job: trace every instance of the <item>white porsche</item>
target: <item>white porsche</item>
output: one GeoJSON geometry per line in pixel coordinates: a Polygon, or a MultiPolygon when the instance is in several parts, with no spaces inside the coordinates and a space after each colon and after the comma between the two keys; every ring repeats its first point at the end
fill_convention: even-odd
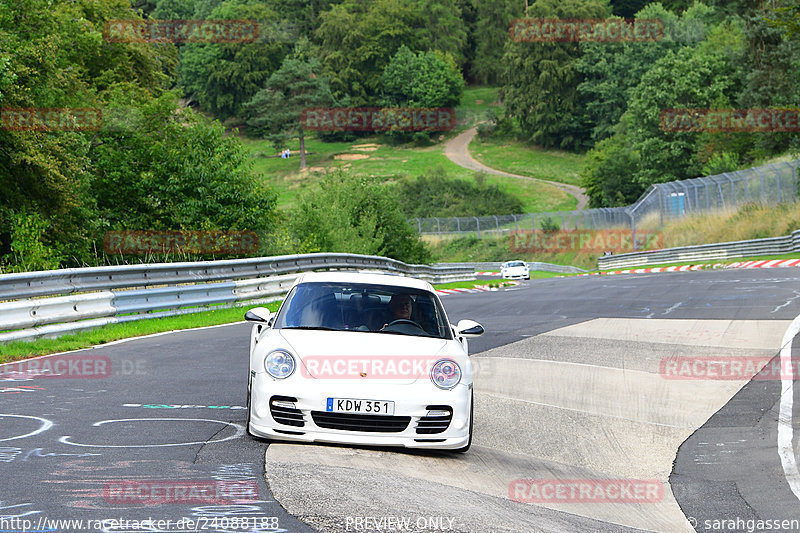
{"type": "Polygon", "coordinates": [[[530,280],[530,275],[529,266],[525,261],[510,261],[506,262],[501,265],[501,276],[505,279],[523,279],[530,280]]]}
{"type": "Polygon", "coordinates": [[[438,296],[428,282],[400,276],[346,272],[302,273],[274,316],[265,308],[250,309],[244,317],[252,323],[247,408],[247,428],[250,435],[272,440],[337,443],[467,451],[472,441],[473,368],[469,358],[467,338],[480,335],[485,331],[479,323],[463,319],[455,326],[450,324],[438,296]]]}

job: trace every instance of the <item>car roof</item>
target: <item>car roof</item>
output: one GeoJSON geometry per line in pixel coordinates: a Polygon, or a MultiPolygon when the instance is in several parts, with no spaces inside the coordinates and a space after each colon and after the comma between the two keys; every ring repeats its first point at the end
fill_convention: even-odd
{"type": "Polygon", "coordinates": [[[353,271],[337,271],[333,272],[307,272],[300,275],[294,284],[313,282],[359,283],[381,285],[395,286],[412,288],[433,291],[433,287],[426,281],[415,278],[397,275],[377,273],[368,273],[353,271]]]}

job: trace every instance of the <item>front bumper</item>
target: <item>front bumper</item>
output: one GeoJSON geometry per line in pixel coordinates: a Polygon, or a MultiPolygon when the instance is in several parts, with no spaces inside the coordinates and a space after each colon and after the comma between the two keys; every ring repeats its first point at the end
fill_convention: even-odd
{"type": "Polygon", "coordinates": [[[263,372],[253,376],[251,395],[251,414],[249,430],[255,435],[283,441],[338,443],[360,445],[437,449],[457,449],[466,446],[469,441],[471,386],[461,383],[452,390],[439,390],[427,380],[421,379],[409,384],[392,384],[392,380],[373,380],[366,382],[351,380],[313,380],[308,383],[291,379],[284,381],[275,380],[263,372]],[[402,431],[383,432],[334,429],[318,426],[311,412],[325,412],[328,397],[388,401],[395,402],[394,417],[409,417],[410,421],[402,431]],[[295,406],[302,415],[302,426],[290,425],[277,421],[273,416],[269,402],[275,396],[287,397],[296,399],[295,406]],[[445,431],[434,433],[419,433],[421,419],[427,415],[430,406],[449,406],[452,410],[452,417],[445,431]]]}

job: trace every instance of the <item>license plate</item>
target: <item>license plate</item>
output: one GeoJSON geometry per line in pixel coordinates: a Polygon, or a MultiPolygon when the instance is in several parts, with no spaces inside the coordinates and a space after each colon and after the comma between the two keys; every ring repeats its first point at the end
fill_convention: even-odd
{"type": "Polygon", "coordinates": [[[326,411],[330,412],[367,414],[382,415],[394,415],[394,402],[390,401],[371,400],[363,399],[331,398],[327,398],[326,411]]]}

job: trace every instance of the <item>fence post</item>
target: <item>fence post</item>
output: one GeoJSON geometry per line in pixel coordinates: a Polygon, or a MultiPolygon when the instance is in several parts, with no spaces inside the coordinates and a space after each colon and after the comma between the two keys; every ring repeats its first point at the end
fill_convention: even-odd
{"type": "Polygon", "coordinates": [[[782,199],[781,188],[780,178],[780,174],[779,172],[775,166],[771,164],[772,165],[768,165],[775,171],[776,176],[776,180],[777,198],[778,203],[781,203],[782,199]]]}
{"type": "Polygon", "coordinates": [[[457,231],[459,234],[459,236],[461,232],[460,225],[460,221],[459,217],[455,217],[457,224],[457,231]]]}
{"type": "Polygon", "coordinates": [[[441,235],[441,233],[440,222],[438,217],[434,217],[437,223],[437,232],[440,237],[441,235]]]}
{"type": "Polygon", "coordinates": [[[631,222],[632,240],[633,252],[637,252],[636,233],[635,214],[636,213],[632,212],[627,213],[629,214],[631,222]]]}
{"type": "Polygon", "coordinates": [[[518,230],[517,217],[517,215],[512,215],[512,216],[514,219],[515,228],[515,232],[519,231],[518,230]]]}
{"type": "Polygon", "coordinates": [[[473,216],[473,218],[475,218],[477,226],[477,232],[478,238],[481,238],[480,227],[480,225],[478,217],[473,216]]]}
{"type": "Polygon", "coordinates": [[[420,234],[422,233],[421,228],[421,222],[419,218],[416,218],[418,225],[418,233],[420,234]]]}
{"type": "Polygon", "coordinates": [[[729,174],[730,173],[724,173],[723,175],[728,179],[731,185],[732,199],[732,206],[734,207],[739,204],[738,203],[736,199],[735,184],[734,180],[733,179],[729,174]]]}
{"type": "Polygon", "coordinates": [[[498,234],[500,230],[499,225],[499,220],[497,216],[495,215],[491,215],[495,218],[496,223],[496,227],[498,234]]]}
{"type": "Polygon", "coordinates": [[[757,167],[752,168],[756,171],[760,178],[760,191],[761,203],[762,205],[766,203],[765,200],[764,179],[763,175],[757,167]]]}
{"type": "Polygon", "coordinates": [[[532,226],[532,231],[535,231],[535,222],[533,213],[531,213],[530,216],[531,216],[532,226]]]}

